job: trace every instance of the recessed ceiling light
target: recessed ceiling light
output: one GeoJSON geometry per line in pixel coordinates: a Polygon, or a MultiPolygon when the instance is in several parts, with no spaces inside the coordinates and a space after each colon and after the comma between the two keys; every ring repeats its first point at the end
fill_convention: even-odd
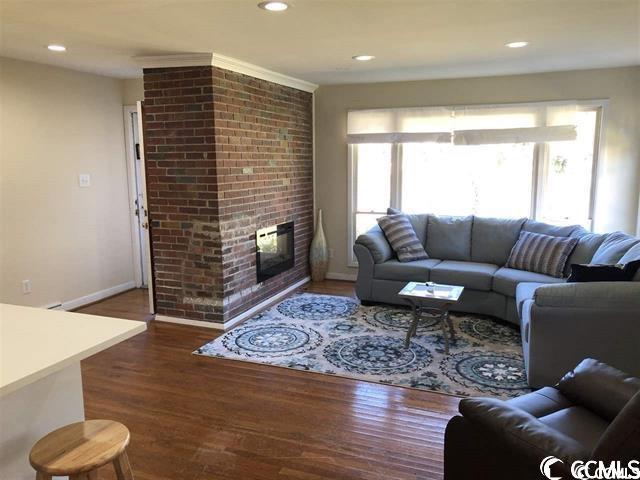
{"type": "Polygon", "coordinates": [[[504,45],[507,47],[510,48],[521,48],[525,47],[529,45],[529,42],[525,41],[516,41],[514,42],[510,42],[504,45]]]}
{"type": "Polygon", "coordinates": [[[66,47],[62,45],[54,44],[52,44],[47,46],[47,48],[51,51],[58,52],[62,52],[66,51],[66,47]]]}
{"type": "Polygon", "coordinates": [[[351,58],[358,61],[369,61],[375,58],[375,56],[371,55],[356,55],[351,58]]]}
{"type": "Polygon", "coordinates": [[[259,7],[266,10],[276,12],[287,10],[290,7],[287,3],[279,1],[266,1],[258,4],[259,7]]]}

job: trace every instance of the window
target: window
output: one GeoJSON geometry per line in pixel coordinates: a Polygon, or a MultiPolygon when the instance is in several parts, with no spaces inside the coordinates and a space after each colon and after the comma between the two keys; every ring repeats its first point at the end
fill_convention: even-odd
{"type": "Polygon", "coordinates": [[[390,178],[392,178],[391,171],[391,156],[392,144],[362,144],[357,150],[357,155],[367,160],[353,162],[356,169],[355,176],[355,227],[356,235],[366,232],[376,223],[376,219],[386,214],[386,210],[391,204],[390,198],[391,192],[390,178]]]}
{"type": "MultiPolygon", "coordinates": [[[[432,213],[444,215],[470,215],[505,217],[528,217],[555,224],[579,224],[591,228],[598,142],[602,114],[603,102],[564,102],[519,105],[362,110],[349,112],[348,126],[350,175],[350,213],[349,222],[350,246],[356,237],[376,224],[376,220],[391,206],[409,213],[432,213]]],[[[350,249],[350,263],[355,265],[355,259],[350,249]]]]}
{"type": "Polygon", "coordinates": [[[437,214],[458,215],[476,214],[483,216],[518,217],[529,216],[531,198],[534,143],[467,146],[456,146],[448,144],[424,143],[403,144],[402,168],[401,208],[407,212],[417,213],[432,212],[437,214]],[[496,186],[500,186],[500,192],[496,191],[496,186]]]}

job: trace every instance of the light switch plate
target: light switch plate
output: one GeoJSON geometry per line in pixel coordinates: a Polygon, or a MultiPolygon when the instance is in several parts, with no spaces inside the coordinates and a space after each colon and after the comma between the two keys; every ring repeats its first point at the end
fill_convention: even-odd
{"type": "Polygon", "coordinates": [[[78,178],[79,186],[82,187],[90,187],[91,185],[91,181],[90,174],[79,174],[78,178]]]}

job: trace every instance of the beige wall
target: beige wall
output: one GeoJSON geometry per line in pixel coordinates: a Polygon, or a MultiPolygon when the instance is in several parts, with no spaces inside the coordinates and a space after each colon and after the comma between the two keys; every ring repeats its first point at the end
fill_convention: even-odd
{"type": "Polygon", "coordinates": [[[640,67],[623,68],[464,79],[324,86],[317,90],[315,99],[316,183],[316,208],[324,209],[325,225],[329,246],[335,252],[328,271],[340,274],[353,274],[357,270],[347,267],[347,219],[347,163],[346,122],[348,109],[520,102],[580,99],[610,99],[606,119],[604,142],[604,156],[600,160],[595,213],[595,231],[622,230],[631,233],[635,233],[638,220],[638,198],[640,185],[640,67]]]}
{"type": "Polygon", "coordinates": [[[144,101],[144,93],[143,78],[134,78],[132,79],[128,79],[122,80],[123,105],[134,105],[138,101],[144,101]]]}
{"type": "Polygon", "coordinates": [[[65,302],[134,280],[123,130],[123,86],[120,80],[15,60],[0,59],[0,114],[1,234],[1,282],[0,301],[24,305],[41,306],[54,302],[65,302]],[[90,173],[92,186],[79,188],[78,173],[90,173]],[[33,292],[23,296],[21,281],[31,279],[33,292]]]}

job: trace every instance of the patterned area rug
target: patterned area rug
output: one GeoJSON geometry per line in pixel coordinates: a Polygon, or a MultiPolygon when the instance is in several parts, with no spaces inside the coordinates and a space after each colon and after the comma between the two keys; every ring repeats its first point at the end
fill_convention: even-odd
{"type": "Polygon", "coordinates": [[[387,306],[366,307],[347,297],[303,293],[289,298],[228,332],[193,353],[201,355],[246,361],[433,391],[462,396],[489,396],[506,398],[528,393],[519,332],[516,327],[482,316],[462,314],[451,314],[455,331],[455,339],[450,346],[450,354],[444,354],[444,342],[438,320],[422,321],[408,349],[404,347],[404,340],[412,315],[409,309],[387,306]]]}

